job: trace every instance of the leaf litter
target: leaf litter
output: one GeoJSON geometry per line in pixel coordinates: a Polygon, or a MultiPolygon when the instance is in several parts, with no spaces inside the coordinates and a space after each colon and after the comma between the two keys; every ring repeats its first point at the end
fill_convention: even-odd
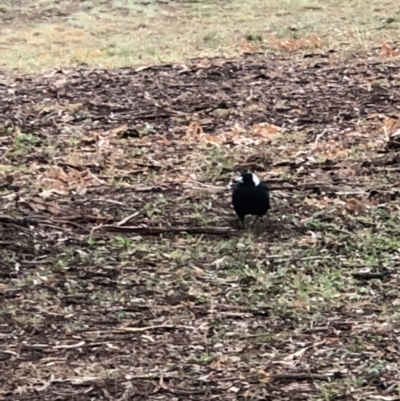
{"type": "Polygon", "coordinates": [[[343,60],[325,59],[298,62],[275,58],[265,60],[255,55],[239,60],[213,60],[206,64],[152,66],[135,70],[127,68],[113,70],[82,68],[55,70],[45,75],[8,76],[0,86],[0,192],[1,297],[0,332],[3,399],[128,399],[147,400],[174,399],[191,400],[268,399],[398,399],[399,278],[396,269],[399,264],[398,154],[395,143],[398,132],[400,63],[358,57],[343,60]],[[251,233],[240,231],[230,204],[229,179],[243,168],[255,171],[270,185],[274,203],[270,215],[251,233]]]}

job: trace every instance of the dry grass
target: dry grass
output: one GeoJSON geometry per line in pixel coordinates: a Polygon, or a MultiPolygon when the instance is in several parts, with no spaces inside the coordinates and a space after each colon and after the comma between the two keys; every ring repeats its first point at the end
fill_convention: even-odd
{"type": "Polygon", "coordinates": [[[143,2],[136,0],[105,2],[95,0],[76,3],[64,0],[56,4],[48,0],[37,2],[33,6],[28,2],[16,10],[10,0],[0,7],[0,22],[2,61],[3,68],[19,68],[25,70],[33,70],[84,63],[113,67],[180,61],[188,58],[210,56],[228,56],[247,51],[293,50],[324,49],[367,49],[395,39],[400,31],[396,15],[400,9],[398,2],[391,0],[384,3],[374,0],[366,5],[364,1],[325,1],[307,0],[265,1],[261,0],[220,2],[191,1],[182,3],[173,1],[157,2],[153,1],[143,2]]]}

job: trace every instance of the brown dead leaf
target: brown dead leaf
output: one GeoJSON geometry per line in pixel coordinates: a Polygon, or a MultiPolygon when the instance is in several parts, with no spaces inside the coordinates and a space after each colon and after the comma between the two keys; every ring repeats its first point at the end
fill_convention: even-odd
{"type": "Polygon", "coordinates": [[[294,383],[287,384],[287,385],[282,387],[283,391],[287,393],[291,392],[294,393],[294,392],[301,393],[308,393],[312,391],[313,390],[313,386],[309,383],[305,382],[296,383],[295,381],[294,383]]]}
{"type": "Polygon", "coordinates": [[[400,49],[394,48],[388,43],[386,43],[382,45],[380,54],[382,58],[386,58],[395,57],[399,55],[400,55],[400,49]]]}
{"type": "Polygon", "coordinates": [[[207,142],[220,143],[223,138],[224,137],[218,138],[217,136],[209,135],[204,135],[202,138],[203,141],[207,142]]]}
{"type": "Polygon", "coordinates": [[[52,214],[57,215],[62,213],[61,209],[60,209],[59,205],[54,202],[49,202],[51,203],[47,204],[47,210],[52,214]]]}
{"type": "Polygon", "coordinates": [[[200,135],[204,133],[202,128],[198,122],[197,121],[193,121],[187,126],[185,137],[184,135],[183,140],[190,141],[196,141],[200,136],[200,135]]]}
{"type": "Polygon", "coordinates": [[[67,82],[67,80],[64,76],[64,78],[59,79],[54,82],[50,84],[50,88],[53,90],[58,90],[65,86],[67,82]]]}
{"type": "Polygon", "coordinates": [[[89,135],[95,138],[101,137],[105,137],[116,138],[122,133],[126,132],[128,130],[128,126],[127,124],[123,124],[115,128],[104,131],[91,131],[90,130],[89,135]]]}
{"type": "Polygon", "coordinates": [[[225,265],[227,261],[228,257],[226,255],[222,257],[217,259],[212,262],[206,265],[209,266],[214,266],[218,269],[219,269],[225,265]]]}
{"type": "Polygon", "coordinates": [[[51,167],[43,174],[39,177],[39,181],[50,187],[55,190],[64,192],[68,192],[70,190],[75,190],[79,193],[82,194],[86,191],[86,187],[94,186],[98,186],[105,183],[97,177],[88,170],[82,172],[72,168],[69,168],[67,172],[61,167],[57,166],[55,167],[51,167]]]}
{"type": "Polygon", "coordinates": [[[209,58],[206,57],[202,59],[196,64],[197,68],[201,68],[204,69],[209,68],[212,64],[209,58]]]}
{"type": "Polygon", "coordinates": [[[219,355],[210,362],[208,366],[209,366],[210,369],[219,370],[221,370],[222,369],[224,364],[226,364],[229,360],[230,359],[229,356],[225,355],[219,355]]]}
{"type": "Polygon", "coordinates": [[[157,136],[157,138],[155,142],[159,143],[159,144],[167,146],[171,146],[172,144],[173,143],[164,136],[162,135],[159,136],[157,136]]]}
{"type": "Polygon", "coordinates": [[[322,43],[322,39],[318,36],[314,34],[310,34],[298,39],[294,38],[288,38],[275,40],[274,43],[275,47],[282,51],[292,52],[297,51],[302,49],[313,48],[320,48],[322,43]]]}
{"type": "Polygon", "coordinates": [[[193,276],[199,277],[203,277],[205,275],[205,271],[202,269],[198,267],[194,266],[192,269],[192,272],[193,276]]]}
{"type": "Polygon", "coordinates": [[[104,53],[104,52],[98,49],[96,49],[89,52],[90,56],[95,57],[99,57],[103,55],[104,53]]]}
{"type": "Polygon", "coordinates": [[[383,124],[382,128],[385,135],[389,136],[395,133],[400,127],[400,123],[398,119],[392,118],[386,118],[383,123],[383,124]]]}
{"type": "Polygon", "coordinates": [[[253,53],[258,51],[260,47],[260,46],[250,42],[246,41],[243,41],[239,46],[240,52],[245,53],[253,53]]]}
{"type": "Polygon", "coordinates": [[[271,141],[274,139],[281,133],[282,129],[276,125],[265,122],[264,123],[260,123],[256,124],[253,125],[253,131],[254,135],[263,138],[264,140],[271,141]]]}
{"type": "Polygon", "coordinates": [[[258,378],[261,383],[270,383],[271,381],[271,375],[263,370],[259,370],[258,373],[259,377],[258,378]]]}
{"type": "Polygon", "coordinates": [[[94,160],[94,155],[91,151],[90,153],[86,152],[75,151],[68,154],[65,158],[65,163],[70,165],[74,167],[83,167],[95,164],[97,160],[94,160]]]}
{"type": "Polygon", "coordinates": [[[283,153],[287,155],[287,156],[291,156],[295,155],[298,151],[299,149],[295,147],[291,146],[288,147],[283,150],[283,153]]]}
{"type": "Polygon", "coordinates": [[[111,150],[112,146],[112,141],[120,136],[120,135],[128,130],[128,125],[124,124],[114,129],[108,130],[103,132],[97,131],[89,133],[95,138],[96,142],[96,150],[100,153],[111,150]]]}
{"type": "Polygon", "coordinates": [[[296,360],[301,359],[301,358],[304,354],[310,347],[305,347],[293,353],[288,355],[283,358],[285,360],[296,360]]]}
{"type": "Polygon", "coordinates": [[[320,209],[324,209],[332,205],[335,202],[330,198],[325,196],[322,198],[306,198],[304,199],[304,203],[310,206],[316,207],[320,209]]]}
{"type": "Polygon", "coordinates": [[[345,208],[346,210],[347,211],[353,214],[358,214],[363,212],[366,208],[365,202],[355,198],[350,198],[346,200],[345,208]]]}

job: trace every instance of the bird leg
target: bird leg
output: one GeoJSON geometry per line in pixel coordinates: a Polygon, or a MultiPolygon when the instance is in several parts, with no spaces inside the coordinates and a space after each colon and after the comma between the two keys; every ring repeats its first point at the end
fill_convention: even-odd
{"type": "Polygon", "coordinates": [[[253,222],[249,228],[250,228],[254,227],[259,217],[260,216],[256,216],[253,222]]]}

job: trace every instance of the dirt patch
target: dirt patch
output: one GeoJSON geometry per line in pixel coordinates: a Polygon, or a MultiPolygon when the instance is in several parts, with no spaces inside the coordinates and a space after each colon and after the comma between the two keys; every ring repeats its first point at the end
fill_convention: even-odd
{"type": "Polygon", "coordinates": [[[5,100],[2,104],[0,122],[4,125],[17,125],[25,132],[33,131],[42,134],[55,127],[45,122],[50,118],[58,126],[93,128],[101,124],[102,128],[108,129],[126,123],[131,130],[150,121],[155,132],[174,136],[187,128],[182,122],[189,123],[195,119],[207,133],[216,134],[230,128],[237,122],[247,127],[255,123],[266,121],[291,130],[304,130],[310,132],[321,127],[338,131],[348,127],[354,128],[361,120],[379,113],[389,116],[396,115],[398,108],[398,63],[386,63],[354,59],[337,65],[323,59],[313,62],[288,62],[281,60],[251,60],[247,62],[229,61],[207,67],[195,66],[188,68],[183,64],[134,69],[100,70],[85,68],[55,71],[45,76],[31,75],[21,76],[11,83],[12,93],[7,93],[8,87],[4,86],[1,94],[5,100]],[[66,109],[72,105],[74,111],[58,113],[58,109],[66,109]]]}
{"type": "Polygon", "coordinates": [[[4,76],[0,88],[0,246],[1,348],[2,392],[3,399],[138,399],[226,400],[231,399],[366,399],[374,394],[393,398],[397,393],[398,327],[397,306],[399,279],[396,270],[399,260],[397,191],[398,157],[395,142],[400,101],[398,96],[400,63],[354,58],[341,62],[323,59],[304,62],[255,58],[131,69],[102,70],[85,68],[57,70],[45,75],[4,76]],[[252,233],[239,230],[225,186],[235,171],[246,168],[257,171],[271,188],[272,212],[252,233]]]}

